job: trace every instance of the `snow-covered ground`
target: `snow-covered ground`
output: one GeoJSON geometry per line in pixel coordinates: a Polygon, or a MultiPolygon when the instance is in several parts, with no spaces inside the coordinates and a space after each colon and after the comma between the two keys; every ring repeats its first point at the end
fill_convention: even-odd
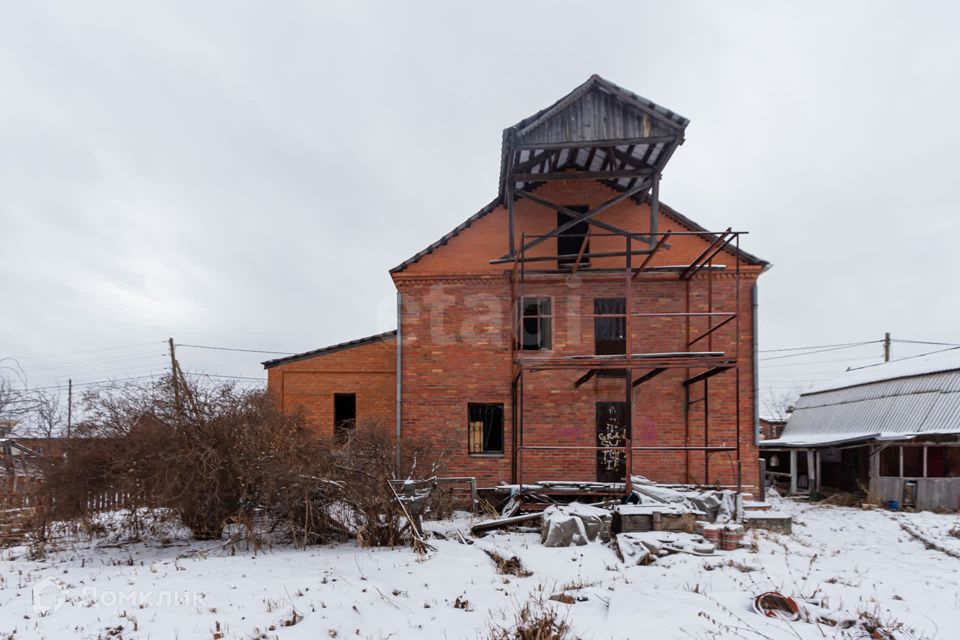
{"type": "MultiPolygon", "coordinates": [[[[625,566],[610,547],[597,543],[572,548],[545,548],[535,533],[500,533],[464,545],[454,538],[431,541],[437,549],[421,559],[410,549],[361,549],[351,544],[298,549],[282,547],[256,553],[238,550],[232,555],[212,543],[144,543],[114,546],[79,542],[40,561],[28,560],[25,548],[4,549],[0,563],[0,630],[17,638],[397,638],[485,638],[491,625],[507,625],[519,605],[534,596],[565,592],[579,600],[572,604],[546,601],[561,612],[580,638],[821,638],[869,636],[814,624],[766,618],[752,610],[754,595],[773,590],[798,598],[817,599],[825,608],[853,615],[866,610],[890,626],[903,625],[894,638],[960,638],[960,560],[928,548],[901,528],[901,518],[946,545],[960,549],[960,540],[949,533],[960,521],[954,515],[902,514],[806,504],[777,499],[778,509],[795,515],[794,535],[747,534],[754,547],[707,557],[673,555],[648,566],[625,566]],[[484,549],[519,558],[532,575],[525,577],[499,575],[484,549]]],[[[455,529],[468,530],[468,516],[427,526],[449,534],[455,529]]]]}

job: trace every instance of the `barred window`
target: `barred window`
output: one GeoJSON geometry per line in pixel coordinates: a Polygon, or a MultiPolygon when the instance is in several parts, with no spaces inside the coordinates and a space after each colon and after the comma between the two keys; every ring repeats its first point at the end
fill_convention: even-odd
{"type": "Polygon", "coordinates": [[[472,454],[495,453],[503,453],[504,449],[503,422],[504,408],[503,404],[475,403],[468,403],[468,452],[472,454]]]}
{"type": "Polygon", "coordinates": [[[518,342],[520,350],[542,350],[551,348],[552,340],[552,300],[548,297],[525,297],[521,299],[520,322],[520,334],[518,342]]]}
{"type": "Polygon", "coordinates": [[[626,354],[626,306],[624,298],[596,298],[594,302],[594,310],[595,354],[600,355],[626,354]]]}

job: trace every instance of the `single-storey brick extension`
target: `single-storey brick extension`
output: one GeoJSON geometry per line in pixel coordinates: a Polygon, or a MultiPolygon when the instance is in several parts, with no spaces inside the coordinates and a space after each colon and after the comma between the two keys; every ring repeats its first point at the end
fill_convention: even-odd
{"type": "Polygon", "coordinates": [[[299,407],[322,434],[344,436],[352,426],[373,419],[393,425],[400,439],[427,442],[446,453],[448,475],[476,477],[481,486],[549,480],[623,482],[630,472],[661,481],[756,486],[758,473],[756,381],[756,281],[769,264],[741,249],[741,231],[708,231],[659,200],[662,169],[685,138],[686,119],[595,75],[561,100],[504,131],[498,197],[446,235],[390,271],[398,296],[398,330],[264,363],[271,389],[287,411],[299,407]]]}

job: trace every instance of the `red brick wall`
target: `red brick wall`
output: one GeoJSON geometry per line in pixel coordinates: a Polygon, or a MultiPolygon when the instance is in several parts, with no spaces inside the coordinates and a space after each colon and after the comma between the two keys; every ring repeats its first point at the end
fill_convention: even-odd
{"type": "MultiPolygon", "coordinates": [[[[400,323],[403,340],[402,437],[428,441],[447,452],[447,473],[477,476],[483,486],[512,479],[511,288],[508,269],[488,262],[507,250],[506,211],[497,209],[449,242],[393,277],[404,299],[400,323]],[[473,457],[467,453],[467,406],[469,402],[502,402],[505,410],[505,454],[473,457]]],[[[575,390],[573,383],[584,371],[528,373],[524,393],[524,444],[595,446],[595,402],[624,400],[623,379],[594,380],[575,390]]],[[[634,446],[701,446],[704,442],[704,402],[691,405],[689,420],[684,420],[684,379],[700,370],[672,369],[634,390],[634,446]]],[[[594,297],[624,297],[624,276],[584,275],[574,278],[559,276],[527,278],[526,295],[548,295],[554,298],[554,355],[593,354],[593,321],[590,317],[594,297]]],[[[646,275],[633,283],[633,312],[675,312],[690,311],[708,311],[708,288],[713,287],[713,311],[732,311],[736,305],[735,256],[725,252],[715,261],[730,267],[726,274],[698,275],[687,286],[673,275],[646,275]]],[[[743,482],[752,485],[757,474],[753,407],[751,289],[760,267],[742,263],[739,330],[740,436],[743,482]]],[[[637,452],[632,471],[661,481],[736,482],[735,453],[711,453],[708,474],[702,452],[637,452]]],[[[559,478],[592,480],[597,476],[594,451],[527,451],[522,460],[524,481],[559,478]]],[[[710,446],[736,445],[736,373],[732,369],[709,380],[710,446]]],[[[634,352],[686,351],[687,321],[676,318],[639,318],[632,321],[634,352]]],[[[564,204],[593,204],[610,197],[609,189],[581,184],[555,183],[537,193],[564,204]]],[[[524,201],[517,209],[517,232],[543,233],[556,225],[556,213],[524,201]]],[[[688,263],[706,247],[706,241],[696,237],[675,237],[653,264],[666,265],[688,263]]],[[[640,232],[647,229],[648,207],[625,202],[600,216],[603,220],[640,232]]],[[[730,323],[693,348],[734,353],[737,343],[737,323],[730,323]]],[[[594,238],[591,251],[622,250],[623,238],[594,238]]],[[[660,230],[685,230],[678,221],[661,214],[660,230]]],[[[690,320],[690,334],[695,337],[706,328],[706,318],[690,320]]],[[[593,266],[623,266],[622,259],[612,258],[593,266]]],[[[703,383],[691,387],[692,399],[703,397],[703,383]]],[[[555,252],[555,240],[543,246],[544,253],[555,252]]]]}
{"type": "Polygon", "coordinates": [[[310,423],[320,434],[328,436],[333,434],[334,416],[333,399],[335,393],[355,393],[357,402],[357,420],[359,425],[368,420],[376,420],[391,427],[395,424],[396,408],[396,339],[390,338],[268,368],[268,388],[276,397],[285,411],[302,410],[310,423]]]}

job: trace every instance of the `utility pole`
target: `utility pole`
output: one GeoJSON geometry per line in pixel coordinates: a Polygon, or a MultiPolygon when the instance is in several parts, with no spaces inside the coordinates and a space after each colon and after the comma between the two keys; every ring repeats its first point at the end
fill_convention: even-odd
{"type": "Polygon", "coordinates": [[[173,391],[175,408],[177,414],[180,415],[180,398],[177,365],[175,353],[175,345],[172,337],[168,340],[171,363],[171,382],[173,391]]]}
{"type": "Polygon", "coordinates": [[[67,438],[70,439],[71,437],[72,423],[72,378],[68,380],[68,403],[67,426],[67,438]]]}
{"type": "Polygon", "coordinates": [[[886,332],[883,342],[884,352],[884,362],[889,362],[891,353],[891,334],[888,332],[886,332]]]}

